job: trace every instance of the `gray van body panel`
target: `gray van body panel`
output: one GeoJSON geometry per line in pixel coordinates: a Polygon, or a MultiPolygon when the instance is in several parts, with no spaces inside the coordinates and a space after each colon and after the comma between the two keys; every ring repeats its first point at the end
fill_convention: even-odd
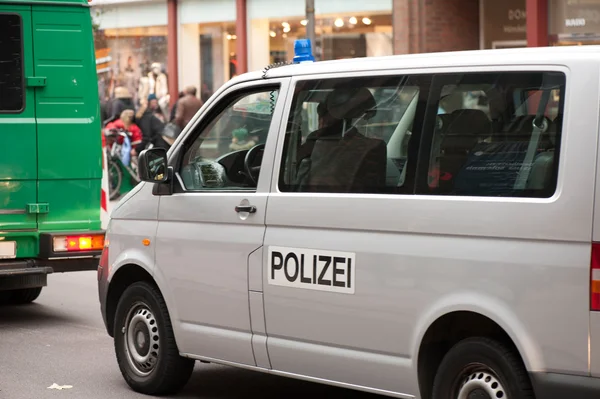
{"type": "MultiPolygon", "coordinates": [[[[175,198],[160,198],[159,232],[161,217],[168,217],[171,252],[157,255],[155,278],[166,297],[179,347],[190,357],[215,359],[288,376],[363,388],[400,397],[419,397],[417,360],[421,342],[429,327],[439,318],[456,311],[474,312],[495,321],[514,342],[529,372],[600,376],[600,318],[589,310],[590,254],[592,240],[600,242],[600,213],[593,214],[599,188],[596,184],[599,146],[600,50],[581,48],[501,50],[404,56],[297,65],[268,70],[265,84],[274,78],[292,77],[288,91],[281,91],[262,166],[257,195],[262,208],[251,223],[256,223],[252,243],[231,241],[232,252],[246,246],[248,270],[239,270],[240,264],[216,264],[200,268],[195,265],[200,250],[213,249],[219,236],[223,242],[236,223],[219,204],[233,205],[213,195],[196,194],[172,210],[164,207],[175,198]],[[566,74],[566,92],[557,191],[551,198],[484,198],[441,196],[282,193],[278,188],[283,142],[294,85],[304,79],[369,75],[520,70],[524,71],[560,71],[566,74]],[[268,251],[272,246],[355,254],[356,288],[352,295],[270,285],[267,274],[268,251]],[[212,229],[218,237],[202,243],[202,233],[212,229]],[[198,303],[212,299],[230,309],[198,303]],[[222,313],[234,309],[237,322],[222,313]],[[198,239],[183,242],[188,231],[198,239]],[[185,292],[192,294],[193,301],[186,304],[185,292]],[[196,202],[198,207],[193,216],[189,211],[196,202]],[[209,223],[193,226],[204,217],[209,223]],[[178,261],[176,266],[168,264],[170,258],[178,261]]],[[[138,200],[148,203],[149,190],[141,190],[128,198],[128,206],[115,209],[110,227],[120,233],[111,235],[110,263],[127,258],[128,245],[111,246],[129,230],[118,226],[139,218],[139,212],[126,214],[138,200]]],[[[225,85],[202,109],[189,125],[196,125],[224,93],[242,85],[260,84],[263,75],[257,72],[237,77],[225,85]]],[[[169,153],[172,157],[193,127],[187,127],[169,153]]],[[[142,265],[152,271],[155,265],[142,265]]],[[[235,228],[238,235],[245,227],[235,228]]],[[[114,274],[122,262],[110,271],[114,274]]]]}

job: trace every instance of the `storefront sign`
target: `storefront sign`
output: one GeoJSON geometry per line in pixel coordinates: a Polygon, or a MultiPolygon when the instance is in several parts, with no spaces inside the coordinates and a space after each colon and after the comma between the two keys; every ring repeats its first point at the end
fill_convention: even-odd
{"type": "Polygon", "coordinates": [[[515,43],[515,48],[519,42],[526,40],[526,0],[505,0],[501,1],[482,1],[483,13],[483,19],[482,23],[484,48],[506,47],[505,43],[515,43]]]}
{"type": "Polygon", "coordinates": [[[549,33],[553,35],[564,34],[600,34],[600,0],[549,0],[549,33]]]}

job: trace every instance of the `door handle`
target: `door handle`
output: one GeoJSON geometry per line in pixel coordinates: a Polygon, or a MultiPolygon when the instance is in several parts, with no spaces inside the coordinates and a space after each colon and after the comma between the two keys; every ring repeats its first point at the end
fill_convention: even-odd
{"type": "Polygon", "coordinates": [[[235,211],[239,213],[256,213],[257,210],[255,206],[251,205],[239,205],[235,207],[235,211]]]}
{"type": "Polygon", "coordinates": [[[27,87],[45,87],[47,84],[46,77],[27,77],[26,79],[26,83],[27,87]]]}

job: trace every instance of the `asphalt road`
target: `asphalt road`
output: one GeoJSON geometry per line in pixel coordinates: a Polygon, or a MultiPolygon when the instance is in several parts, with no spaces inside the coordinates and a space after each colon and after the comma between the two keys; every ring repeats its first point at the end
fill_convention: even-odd
{"type": "MultiPolygon", "coordinates": [[[[122,378],[115,360],[112,340],[105,331],[100,314],[95,272],[74,273],[50,275],[48,285],[34,304],[17,307],[0,307],[0,399],[82,398],[86,399],[129,398],[148,398],[131,391],[122,378]],[[71,385],[70,389],[57,390],[47,389],[55,383],[60,386],[71,385]]],[[[378,399],[379,396],[222,366],[197,362],[193,376],[182,393],[173,397],[184,398],[207,398],[224,399],[253,398],[272,399],[279,398],[323,398],[378,399]]]]}

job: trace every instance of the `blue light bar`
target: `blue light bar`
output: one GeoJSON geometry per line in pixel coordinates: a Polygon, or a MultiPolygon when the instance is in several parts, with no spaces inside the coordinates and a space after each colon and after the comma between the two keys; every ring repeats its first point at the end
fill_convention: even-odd
{"type": "Polygon", "coordinates": [[[294,45],[294,49],[295,55],[293,59],[293,63],[315,62],[315,59],[312,53],[311,42],[309,39],[300,39],[295,41],[294,45]]]}

